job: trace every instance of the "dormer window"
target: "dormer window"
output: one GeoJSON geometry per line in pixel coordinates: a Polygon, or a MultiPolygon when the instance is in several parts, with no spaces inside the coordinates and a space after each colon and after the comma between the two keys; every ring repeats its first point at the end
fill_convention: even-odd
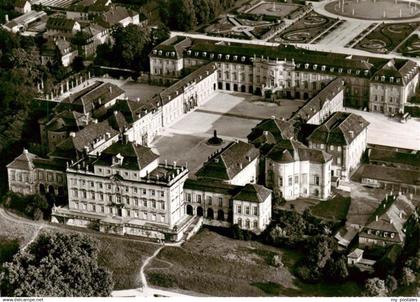
{"type": "Polygon", "coordinates": [[[375,76],[375,80],[379,80],[379,77],[377,76],[375,76]]]}
{"type": "Polygon", "coordinates": [[[348,69],[347,72],[349,74],[351,74],[351,69],[348,69]]]}
{"type": "Polygon", "coordinates": [[[338,71],[340,73],[342,73],[343,69],[341,68],[339,68],[338,71]]]}
{"type": "Polygon", "coordinates": [[[214,58],[214,54],[212,52],[210,55],[210,59],[213,59],[214,58]]]}
{"type": "Polygon", "coordinates": [[[157,54],[157,50],[155,50],[157,49],[153,50],[153,54],[157,54]]]}
{"type": "Polygon", "coordinates": [[[394,81],[394,77],[390,77],[390,82],[393,83],[394,81]]]}
{"type": "Polygon", "coordinates": [[[322,65],[321,70],[324,71],[326,70],[326,66],[324,65],[322,65]]]}
{"type": "Polygon", "coordinates": [[[334,72],[334,67],[331,67],[330,70],[330,72],[334,72]]]}
{"type": "Polygon", "coordinates": [[[360,70],[356,70],[356,75],[359,75],[360,74],[360,70]]]}
{"type": "Polygon", "coordinates": [[[396,83],[400,83],[401,79],[399,78],[397,78],[396,81],[396,83]]]}
{"type": "Polygon", "coordinates": [[[204,52],[202,53],[203,57],[207,57],[207,52],[204,52]]]}
{"type": "Polygon", "coordinates": [[[296,63],[296,68],[300,68],[301,64],[299,62],[297,65],[296,63]]]}
{"type": "Polygon", "coordinates": [[[396,237],[395,236],[395,233],[391,233],[390,236],[392,238],[396,237]]]}
{"type": "Polygon", "coordinates": [[[385,76],[381,76],[381,81],[384,82],[385,80],[385,76]]]}
{"type": "Polygon", "coordinates": [[[199,52],[195,52],[195,56],[198,57],[199,56],[199,52]]]}
{"type": "Polygon", "coordinates": [[[168,56],[169,56],[169,52],[166,52],[165,55],[168,56]]]}
{"type": "Polygon", "coordinates": [[[225,54],[225,59],[228,60],[229,60],[230,56],[228,53],[226,56],[225,54]]]}
{"type": "Polygon", "coordinates": [[[304,65],[306,70],[307,69],[309,68],[309,64],[307,63],[304,65]]]}
{"type": "Polygon", "coordinates": [[[190,50],[188,50],[187,53],[189,55],[191,55],[192,51],[190,50]]]}
{"type": "Polygon", "coordinates": [[[123,163],[123,161],[124,157],[119,153],[113,157],[113,165],[120,165],[120,167],[123,163]]]}
{"type": "Polygon", "coordinates": [[[236,56],[233,56],[233,60],[237,61],[238,57],[239,56],[234,55],[236,56]]]}
{"type": "Polygon", "coordinates": [[[158,54],[161,55],[162,55],[163,51],[162,53],[162,50],[159,50],[158,54]]]}
{"type": "Polygon", "coordinates": [[[175,57],[176,52],[175,54],[175,52],[171,52],[172,57],[175,57]]]}
{"type": "Polygon", "coordinates": [[[218,59],[222,59],[222,54],[218,54],[218,59]]]}
{"type": "Polygon", "coordinates": [[[243,57],[242,55],[241,60],[243,63],[246,59],[246,57],[244,56],[243,57]]]}
{"type": "Polygon", "coordinates": [[[313,70],[316,70],[318,66],[319,65],[315,64],[313,66],[313,70]]]}

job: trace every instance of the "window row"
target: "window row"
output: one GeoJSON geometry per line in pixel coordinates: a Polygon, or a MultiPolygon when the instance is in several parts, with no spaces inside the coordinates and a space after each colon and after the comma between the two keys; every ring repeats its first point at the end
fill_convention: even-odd
{"type": "Polygon", "coordinates": [[[256,206],[246,206],[238,205],[237,207],[237,211],[235,211],[239,214],[251,215],[258,216],[258,207],[256,206]],[[251,208],[252,210],[252,215],[251,212],[251,208]]]}
{"type": "MultiPolygon", "coordinates": [[[[194,202],[201,203],[205,200],[208,205],[213,205],[213,197],[211,196],[204,197],[201,195],[195,195],[194,194],[195,198],[194,202]]],[[[189,202],[193,202],[193,195],[190,193],[186,193],[186,201],[189,202]]],[[[223,205],[223,199],[222,197],[218,197],[217,200],[219,207],[222,207],[223,205]]]]}

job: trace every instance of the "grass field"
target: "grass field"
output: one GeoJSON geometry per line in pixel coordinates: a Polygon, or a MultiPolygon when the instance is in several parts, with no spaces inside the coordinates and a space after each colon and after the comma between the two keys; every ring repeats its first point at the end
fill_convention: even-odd
{"type": "Polygon", "coordinates": [[[338,195],[331,200],[321,201],[316,205],[310,208],[312,214],[318,217],[325,218],[331,220],[338,221],[343,220],[346,218],[350,205],[351,201],[351,197],[345,197],[338,195]]]}
{"type": "Polygon", "coordinates": [[[16,239],[22,246],[29,242],[36,233],[38,227],[27,224],[22,223],[18,223],[8,220],[3,217],[0,217],[0,237],[11,239],[16,239]]]}
{"type": "MultiPolygon", "coordinates": [[[[159,246],[138,241],[131,240],[121,237],[107,235],[99,233],[90,232],[85,234],[94,240],[98,243],[99,254],[98,259],[99,265],[107,268],[113,273],[114,286],[114,290],[119,290],[137,288],[141,286],[141,282],[139,274],[141,265],[146,258],[152,255],[159,246]]],[[[63,232],[75,233],[77,231],[65,229],[63,232]]],[[[57,232],[57,230],[44,230],[44,232],[57,232]]]]}
{"type": "Polygon", "coordinates": [[[313,285],[302,283],[290,273],[294,266],[303,256],[300,252],[276,248],[253,241],[241,241],[228,238],[206,229],[204,229],[180,248],[176,247],[165,247],[146,269],[146,274],[150,285],[155,286],[186,290],[213,296],[342,296],[355,296],[360,295],[360,287],[352,282],[336,284],[328,284],[322,283],[313,285]],[[285,267],[276,267],[272,266],[272,260],[275,255],[280,255],[285,267]]]}

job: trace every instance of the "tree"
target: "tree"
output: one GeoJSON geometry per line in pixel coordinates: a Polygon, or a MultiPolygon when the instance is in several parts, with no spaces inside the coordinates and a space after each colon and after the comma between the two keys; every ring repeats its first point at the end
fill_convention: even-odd
{"type": "Polygon", "coordinates": [[[138,70],[142,56],[144,47],[148,42],[149,37],[141,28],[135,25],[131,24],[124,28],[120,26],[114,31],[113,36],[115,42],[113,49],[113,55],[116,60],[114,61],[119,63],[120,67],[133,69],[138,70]]]}
{"type": "Polygon", "coordinates": [[[339,282],[344,280],[348,278],[349,274],[345,257],[342,256],[337,259],[330,258],[327,262],[325,268],[324,272],[324,276],[328,279],[332,281],[339,282]]]}
{"type": "Polygon", "coordinates": [[[371,278],[366,280],[365,288],[364,293],[365,296],[378,296],[385,297],[388,293],[384,280],[377,278],[371,278]]]}
{"type": "Polygon", "coordinates": [[[14,257],[12,262],[3,264],[3,272],[0,276],[1,288],[2,294],[6,296],[46,296],[69,297],[79,296],[83,297],[102,296],[109,296],[113,286],[111,275],[108,271],[102,268],[98,267],[97,259],[98,253],[96,244],[86,236],[76,234],[70,235],[59,233],[53,234],[41,234],[25,251],[21,252],[14,257]]]}
{"type": "Polygon", "coordinates": [[[408,267],[404,267],[402,270],[401,278],[400,281],[403,286],[408,286],[415,282],[416,280],[416,276],[414,272],[409,268],[408,267]]]}
{"type": "Polygon", "coordinates": [[[386,277],[385,284],[389,292],[391,293],[397,289],[398,287],[398,283],[395,277],[391,275],[389,275],[386,277]]]}

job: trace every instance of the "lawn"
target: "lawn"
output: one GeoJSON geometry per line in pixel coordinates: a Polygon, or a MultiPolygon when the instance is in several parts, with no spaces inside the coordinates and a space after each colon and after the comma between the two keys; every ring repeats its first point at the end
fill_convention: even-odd
{"type": "Polygon", "coordinates": [[[346,219],[347,214],[350,206],[351,201],[351,197],[344,197],[340,195],[336,195],[332,200],[321,201],[316,205],[310,208],[311,213],[315,216],[331,220],[338,221],[346,219]]]}
{"type": "MultiPolygon", "coordinates": [[[[147,243],[116,236],[93,232],[86,232],[87,235],[98,243],[99,255],[98,254],[99,265],[107,268],[113,273],[114,286],[114,290],[119,290],[137,288],[141,286],[141,280],[139,274],[141,265],[142,265],[145,258],[151,256],[158,247],[157,245],[147,243]]],[[[67,229],[63,229],[62,232],[79,233],[75,230],[67,229]]],[[[49,230],[43,232],[57,232],[57,230],[49,230]]]]}
{"type": "Polygon", "coordinates": [[[13,240],[16,239],[22,246],[29,242],[35,234],[38,228],[39,227],[23,223],[17,223],[6,218],[0,215],[0,237],[11,239],[13,240]]]}
{"type": "Polygon", "coordinates": [[[268,264],[274,255],[280,255],[285,263],[287,256],[282,250],[253,241],[242,241],[230,239],[205,228],[181,247],[165,247],[146,269],[147,278],[150,284],[156,286],[176,288],[214,296],[264,296],[268,294],[251,284],[258,282],[271,282],[280,284],[286,288],[293,287],[293,277],[287,267],[281,268],[268,264]]]}

